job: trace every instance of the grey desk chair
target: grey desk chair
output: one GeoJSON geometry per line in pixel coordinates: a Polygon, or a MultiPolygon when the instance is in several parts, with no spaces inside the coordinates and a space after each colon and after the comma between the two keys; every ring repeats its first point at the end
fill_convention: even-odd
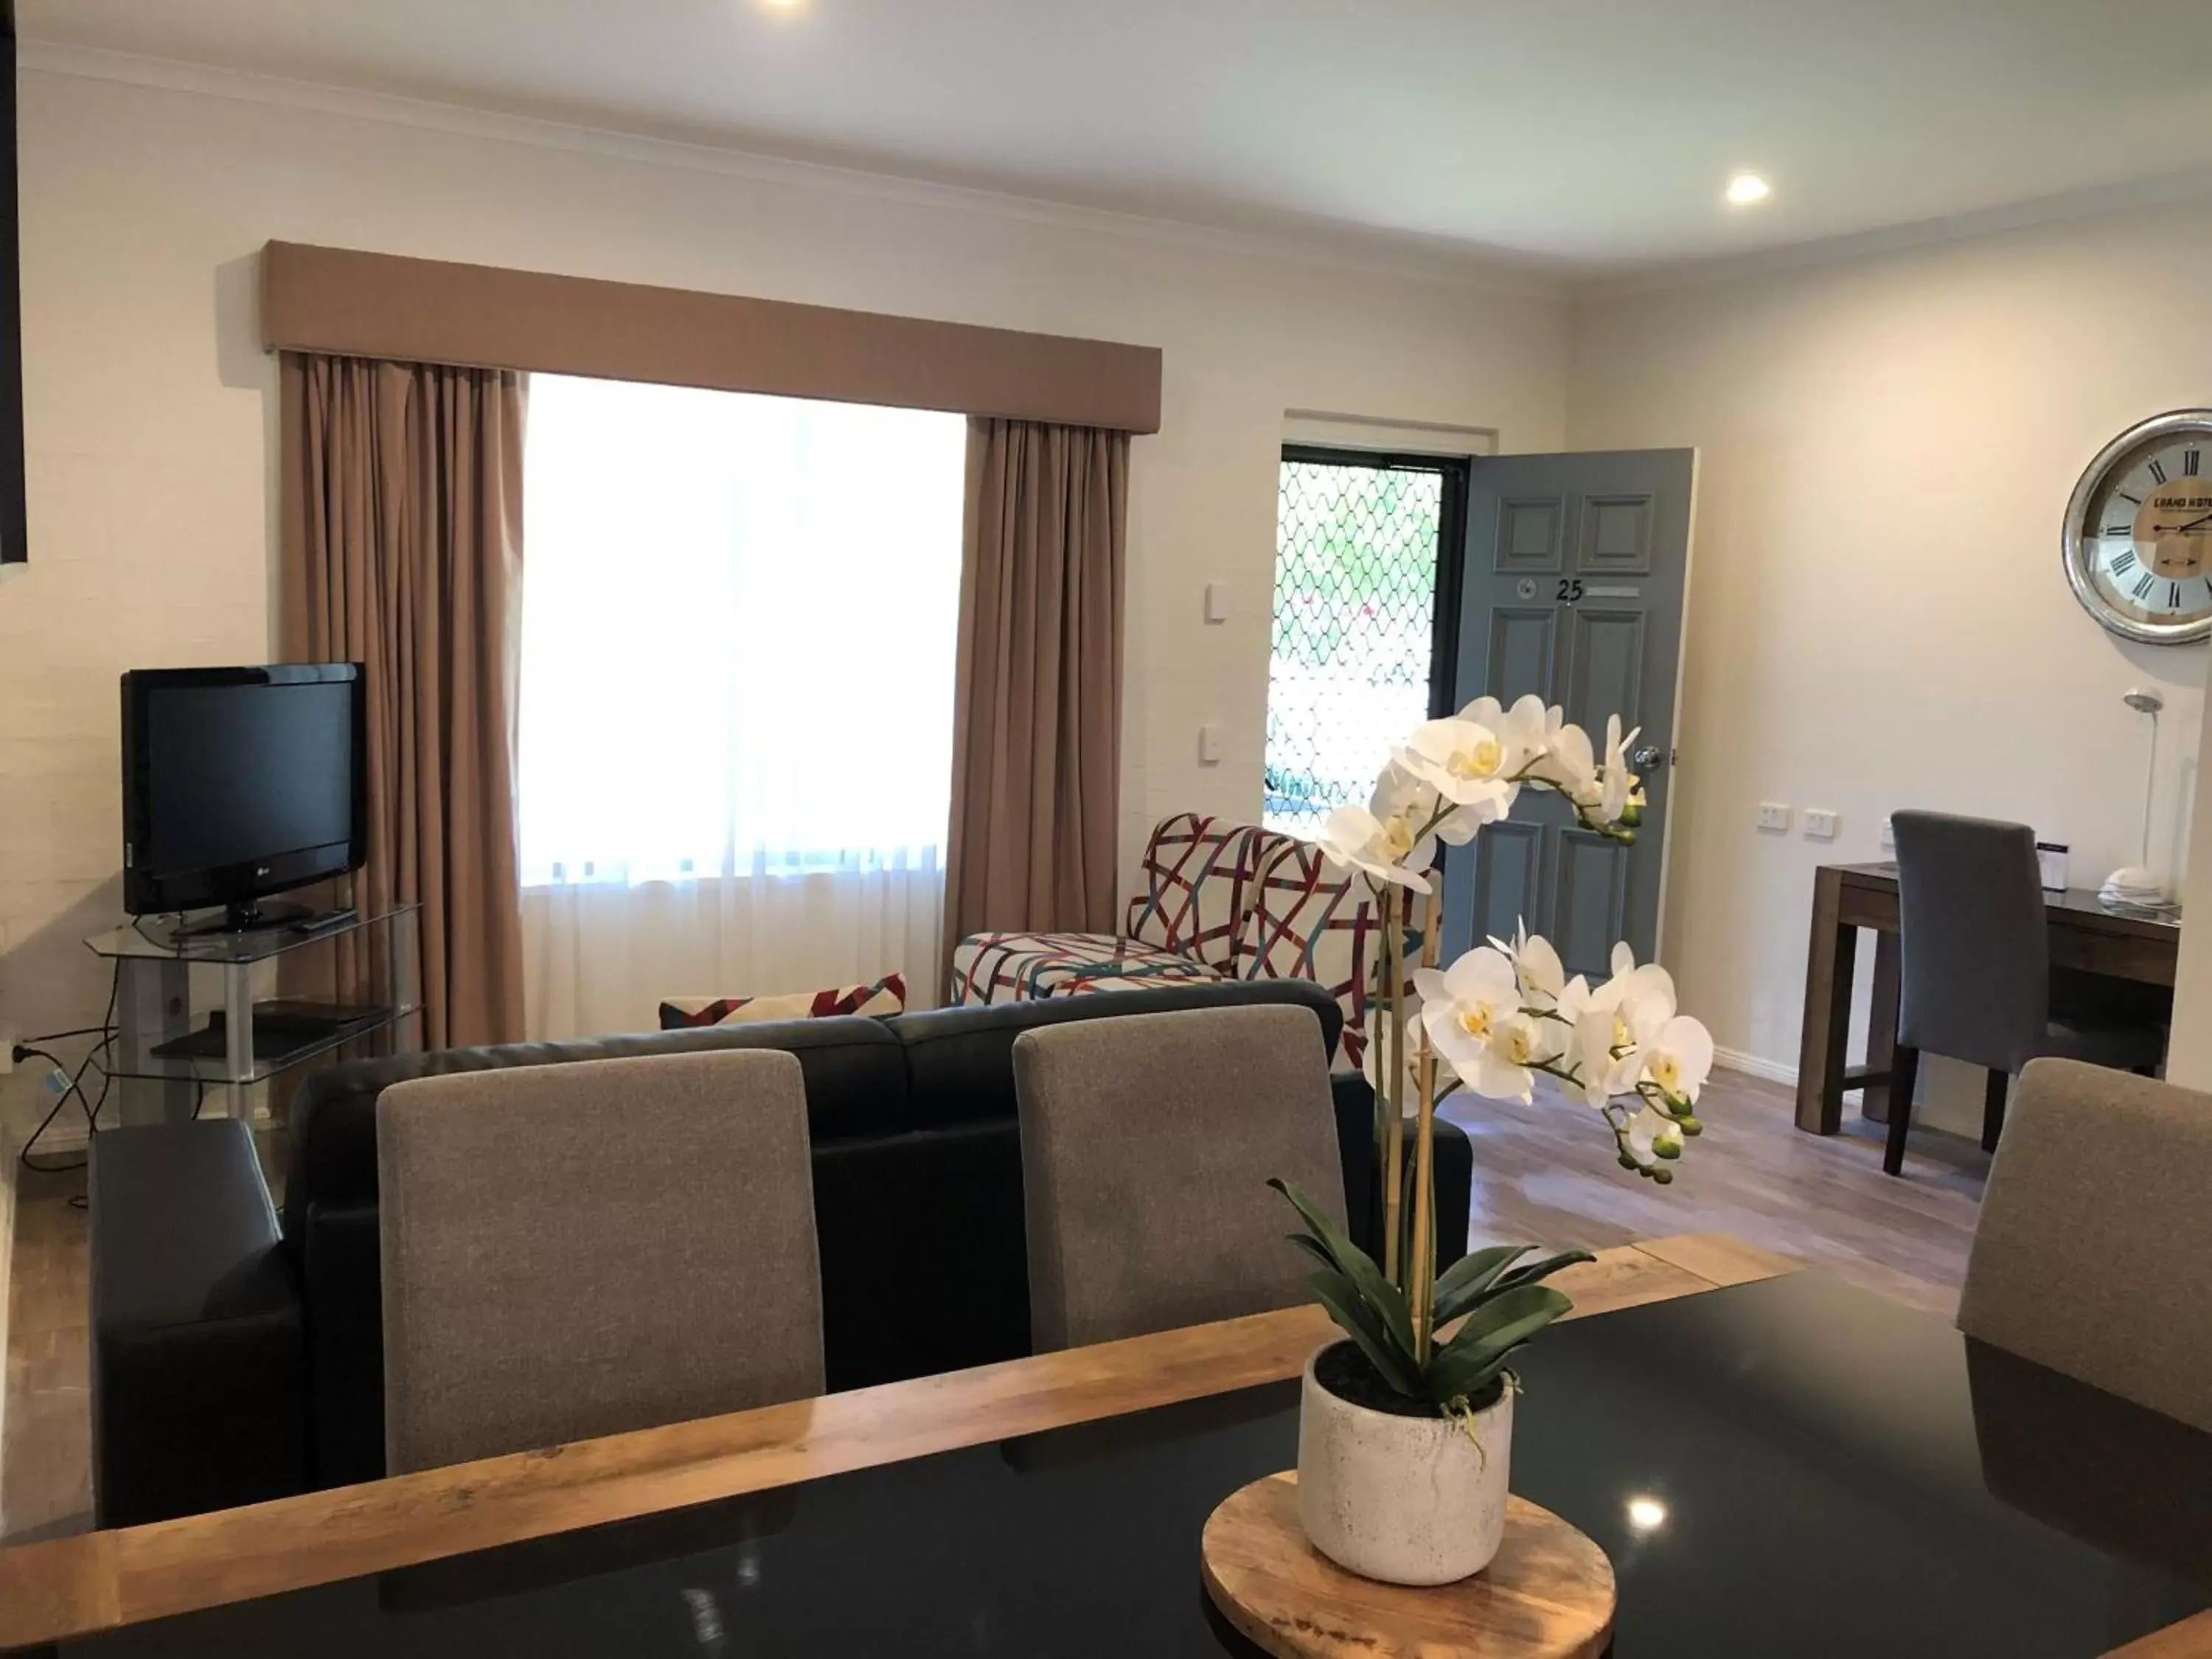
{"type": "Polygon", "coordinates": [[[2033,831],[2027,826],[1921,811],[1893,814],[1899,884],[1901,991],[1884,1170],[1892,1176],[1901,1173],[1921,1052],[1942,1054],[1987,1068],[1983,1146],[1994,1152],[2002,1128],[2008,1081],[2033,1058],[2054,1055],[2119,1067],[2154,1067],[2165,1051],[2164,1029],[2149,1024],[2102,1024],[2052,1018],[2047,923],[2033,831]]]}
{"type": "Polygon", "coordinates": [[[1024,1032],[1012,1049],[1024,1165],[1034,1347],[1042,1352],[1308,1303],[1309,1261],[1286,1241],[1297,1218],[1267,1181],[1277,1176],[1313,1194],[1343,1224],[1343,1176],[1321,1024],[1310,1008],[1257,1005],[1074,1022],[1024,1032]]]}
{"type": "Polygon", "coordinates": [[[377,1104],[387,1461],[395,1474],[817,1395],[824,1387],[820,1297],[803,1083],[798,1059],[784,1052],[754,1050],[682,1054],[453,1074],[398,1083],[377,1104]]]}
{"type": "Polygon", "coordinates": [[[2039,1059],[2024,1070],[2003,1147],[1994,1162],[1978,1221],[1957,1322],[1970,1335],[2206,1431],[2212,1431],[2212,1208],[2203,1202],[2203,1170],[2212,1164],[2212,1095],[2077,1063],[2039,1059]]]}

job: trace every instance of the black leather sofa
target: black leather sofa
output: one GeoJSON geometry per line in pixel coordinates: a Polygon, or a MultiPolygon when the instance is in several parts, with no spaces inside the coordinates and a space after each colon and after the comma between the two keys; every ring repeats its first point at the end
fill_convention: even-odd
{"type": "MultiPolygon", "coordinates": [[[[1333,1050],[1340,1014],[1328,994],[1303,981],[1258,981],[1125,993],[995,1007],[731,1026],[565,1042],[453,1050],[337,1065],[311,1076],[295,1101],[282,1212],[275,1207],[245,1125],[215,1120],[115,1129],[95,1137],[90,1164],[92,1425],[97,1524],[127,1525],[371,1479],[384,1473],[375,1100],[389,1084],[419,1075],[724,1047],[777,1047],[801,1060],[808,1098],[829,1386],[836,1391],[1000,1360],[1030,1352],[1025,1237],[1011,1045],[1023,1029],[1063,1020],[1230,1004],[1288,1002],[1311,1006],[1333,1050]]],[[[1358,1075],[1338,1075],[1334,1089],[1352,1231],[1372,1249],[1378,1232],[1371,1091],[1358,1075]]],[[[1464,1136],[1438,1126],[1438,1232],[1447,1261],[1464,1252],[1472,1158],[1464,1136]]]]}

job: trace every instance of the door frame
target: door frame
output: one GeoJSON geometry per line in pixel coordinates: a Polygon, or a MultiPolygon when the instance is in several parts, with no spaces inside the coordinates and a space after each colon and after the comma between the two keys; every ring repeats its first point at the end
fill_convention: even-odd
{"type": "Polygon", "coordinates": [[[1472,467],[1477,456],[1361,447],[1341,444],[1322,444],[1285,440],[1280,446],[1279,463],[1300,463],[1431,472],[1442,476],[1436,584],[1433,598],[1429,717],[1435,720],[1451,714],[1451,679],[1457,661],[1459,616],[1463,582],[1468,523],[1468,495],[1472,467]]]}

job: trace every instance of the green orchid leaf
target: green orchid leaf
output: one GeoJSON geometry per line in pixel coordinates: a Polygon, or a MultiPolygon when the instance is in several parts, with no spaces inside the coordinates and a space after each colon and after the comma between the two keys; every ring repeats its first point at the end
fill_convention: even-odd
{"type": "Polygon", "coordinates": [[[1440,1275],[1436,1282],[1435,1321],[1439,1326],[1468,1312],[1517,1259],[1535,1247],[1525,1244],[1492,1246],[1469,1253],[1440,1275]]]}
{"type": "Polygon", "coordinates": [[[1310,1275],[1309,1285],[1337,1325],[1353,1340],[1389,1385],[1412,1400],[1425,1397],[1412,1357],[1391,1341],[1374,1310],[1342,1274],[1326,1270],[1310,1275]]]}
{"type": "Polygon", "coordinates": [[[1337,1228],[1310,1195],[1275,1177],[1267,1183],[1284,1194],[1304,1218],[1333,1267],[1347,1279],[1363,1302],[1373,1308],[1400,1348],[1410,1356],[1414,1346],[1409,1310],[1403,1292],[1385,1279],[1373,1261],[1337,1228]]]}
{"type": "Polygon", "coordinates": [[[1304,1251],[1323,1269],[1336,1270],[1337,1264],[1322,1244],[1309,1235],[1294,1233],[1285,1236],[1287,1242],[1304,1251]]]}
{"type": "Polygon", "coordinates": [[[1504,1275],[1497,1282],[1493,1289],[1501,1291],[1538,1282],[1571,1266],[1595,1261],[1595,1257],[1589,1252],[1577,1249],[1561,1252],[1537,1261],[1523,1265],[1504,1275]]]}
{"type": "Polygon", "coordinates": [[[1474,1393],[1485,1386],[1514,1351],[1570,1309],[1572,1304],[1564,1294],[1546,1285],[1529,1285],[1501,1293],[1474,1311],[1450,1342],[1431,1359],[1426,1379],[1430,1398],[1440,1404],[1474,1393]]]}

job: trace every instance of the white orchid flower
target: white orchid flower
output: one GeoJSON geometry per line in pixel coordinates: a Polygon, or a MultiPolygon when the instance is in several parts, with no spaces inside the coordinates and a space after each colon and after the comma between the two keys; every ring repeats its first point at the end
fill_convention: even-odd
{"type": "Polygon", "coordinates": [[[1630,767],[1626,752],[1640,733],[1640,727],[1623,732],[1620,715],[1616,714],[1608,716],[1607,744],[1597,811],[1605,823],[1619,823],[1625,816],[1639,781],[1630,767]]]}
{"type": "Polygon", "coordinates": [[[1684,1133],[1679,1125],[1655,1109],[1646,1106],[1628,1121],[1625,1139],[1626,1150],[1639,1166],[1652,1167],[1661,1160],[1679,1157],[1684,1144],[1684,1133]]]}
{"type": "Polygon", "coordinates": [[[1672,1017],[1643,1047],[1644,1073],[1672,1101],[1695,1103],[1711,1071],[1714,1057],[1711,1038],[1701,1022],[1690,1016],[1678,1015],[1672,1017]]]}
{"type": "Polygon", "coordinates": [[[1437,828],[1440,837],[1455,844],[1465,844],[1482,824],[1505,817],[1517,795],[1520,786],[1510,781],[1508,747],[1494,730],[1464,717],[1427,721],[1415,730],[1407,745],[1397,752],[1397,764],[1430,787],[1456,810],[1437,828]]]}
{"type": "Polygon", "coordinates": [[[1555,948],[1540,935],[1528,935],[1523,922],[1518,929],[1512,954],[1519,976],[1524,1003],[1540,1008],[1555,1008],[1565,987],[1565,969],[1555,948]]]}
{"type": "Polygon", "coordinates": [[[1601,799],[1602,787],[1589,735],[1580,726],[1562,723],[1548,732],[1545,754],[1533,764],[1530,775],[1569,797],[1577,806],[1594,810],[1601,799]]]}
{"type": "Polygon", "coordinates": [[[1524,1104],[1533,1103],[1534,1073],[1532,1068],[1553,1058],[1556,1053],[1546,1032],[1547,1024],[1516,1012],[1493,1027],[1478,1068],[1467,1082],[1472,1091],[1488,1098],[1516,1100],[1524,1104]]]}
{"type": "Polygon", "coordinates": [[[1513,963],[1503,951],[1484,946],[1463,954],[1445,970],[1423,967],[1412,975],[1421,1008],[1419,1019],[1431,1043],[1461,1077],[1474,1084],[1493,1030],[1519,1012],[1518,983],[1513,963]]]}
{"type": "Polygon", "coordinates": [[[1436,836],[1419,835],[1420,820],[1402,811],[1382,818],[1367,809],[1346,805],[1332,811],[1316,843],[1332,865],[1358,869],[1374,881],[1401,886],[1425,895],[1431,890],[1425,872],[1436,858],[1436,836]]]}
{"type": "Polygon", "coordinates": [[[1528,693],[1507,709],[1494,697],[1486,696],[1475,699],[1461,710],[1458,718],[1481,726],[1493,733],[1501,744],[1503,775],[1512,778],[1545,750],[1549,735],[1558,724],[1550,717],[1558,711],[1547,709],[1540,696],[1528,693]]]}

